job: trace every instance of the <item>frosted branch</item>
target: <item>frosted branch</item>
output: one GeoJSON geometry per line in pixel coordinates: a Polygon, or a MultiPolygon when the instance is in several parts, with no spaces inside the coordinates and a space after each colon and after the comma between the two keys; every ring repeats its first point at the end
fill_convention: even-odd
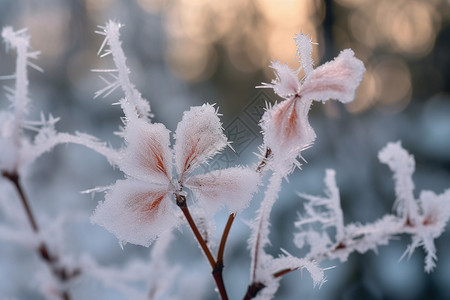
{"type": "MultiPolygon", "coordinates": [[[[24,29],[14,32],[12,27],[5,27],[2,31],[2,36],[6,44],[7,48],[12,48],[17,51],[16,68],[14,76],[15,80],[15,88],[11,91],[13,99],[13,103],[16,123],[16,136],[19,137],[23,118],[27,111],[27,107],[30,100],[28,96],[28,84],[29,86],[27,67],[29,64],[28,59],[30,58],[30,53],[28,52],[30,45],[30,37],[27,33],[27,29],[24,29]]],[[[36,55],[31,55],[31,56],[36,57],[36,55]]]]}
{"type": "Polygon", "coordinates": [[[120,152],[110,147],[104,142],[99,141],[97,138],[87,134],[77,132],[73,135],[66,133],[56,133],[53,135],[47,137],[43,137],[34,144],[29,146],[29,148],[25,151],[27,155],[25,160],[30,162],[33,161],[46,152],[50,151],[54,147],[60,144],[70,143],[77,144],[84,146],[91,149],[105,157],[111,165],[116,166],[120,159],[120,152]]]}
{"type": "Polygon", "coordinates": [[[300,231],[295,234],[294,242],[300,249],[309,244],[310,248],[305,258],[309,260],[319,262],[325,259],[338,259],[342,262],[346,261],[349,255],[354,252],[364,253],[370,250],[377,251],[378,246],[387,245],[389,241],[399,235],[405,234],[410,235],[412,240],[404,255],[411,255],[415,248],[422,246],[426,252],[425,263],[425,269],[428,273],[435,267],[436,251],[433,241],[441,235],[450,217],[450,189],[439,195],[429,191],[422,192],[418,203],[412,196],[412,189],[414,185],[411,176],[414,171],[414,158],[397,143],[390,143],[381,150],[379,156],[380,160],[388,164],[394,173],[394,178],[396,182],[396,192],[397,198],[395,202],[396,207],[402,206],[401,210],[397,209],[399,215],[386,215],[374,222],[363,225],[354,223],[344,226],[342,212],[339,203],[339,192],[335,184],[333,171],[328,170],[325,179],[325,183],[327,187],[325,198],[307,195],[300,195],[309,201],[305,204],[305,213],[295,225],[300,231]],[[332,238],[324,229],[334,227],[337,234],[332,238]],[[321,228],[313,227],[314,223],[321,225],[321,228]],[[405,218],[406,211],[409,217],[405,218]]]}
{"type": "Polygon", "coordinates": [[[252,232],[248,243],[251,250],[251,282],[264,282],[266,278],[263,271],[272,258],[269,254],[265,253],[264,248],[270,244],[269,236],[270,230],[270,213],[275,202],[278,198],[278,194],[280,190],[283,176],[275,171],[272,175],[263,200],[251,227],[252,232]]]}
{"type": "Polygon", "coordinates": [[[413,156],[409,155],[407,151],[403,149],[400,142],[389,143],[379,152],[378,157],[381,162],[388,165],[392,172],[395,182],[396,201],[394,207],[399,215],[402,216],[410,222],[414,224],[418,222],[419,216],[418,206],[413,195],[414,185],[412,178],[415,167],[415,162],[413,156]]]}
{"type": "Polygon", "coordinates": [[[120,103],[127,119],[134,118],[142,118],[147,119],[151,119],[150,106],[147,100],[143,99],[141,95],[130,81],[129,77],[130,71],[126,64],[126,58],[121,45],[119,29],[123,26],[110,20],[105,26],[100,26],[98,27],[103,30],[95,32],[106,37],[105,38],[97,54],[103,57],[112,54],[113,60],[116,68],[112,69],[95,69],[91,71],[108,74],[110,78],[108,79],[101,76],[101,79],[107,84],[104,88],[96,92],[94,98],[101,96],[106,97],[119,87],[121,88],[125,95],[125,99],[120,103]],[[110,47],[104,51],[105,46],[110,47]]]}

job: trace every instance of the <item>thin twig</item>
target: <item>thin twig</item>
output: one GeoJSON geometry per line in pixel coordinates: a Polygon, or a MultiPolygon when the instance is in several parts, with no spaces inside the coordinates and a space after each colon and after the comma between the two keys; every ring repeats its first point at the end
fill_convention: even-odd
{"type": "Polygon", "coordinates": [[[6,178],[9,179],[14,185],[19,195],[21,202],[26,213],[28,219],[33,230],[36,234],[39,232],[39,228],[27,200],[19,181],[19,177],[17,173],[13,173],[7,172],[6,171],[1,174],[6,178]]]}
{"type": "Polygon", "coordinates": [[[202,236],[197,227],[191,215],[186,202],[186,197],[182,195],[178,194],[175,194],[176,198],[176,202],[182,211],[186,219],[196,238],[200,245],[210,264],[213,270],[216,266],[216,262],[211,252],[202,236]]]}
{"type": "Polygon", "coordinates": [[[222,272],[223,268],[223,263],[217,263],[212,254],[201,234],[191,215],[186,202],[186,197],[175,192],[177,206],[179,206],[183,213],[196,238],[208,260],[212,268],[212,274],[215,281],[220,294],[222,300],[228,300],[227,294],[223,280],[222,272]]]}
{"type": "Polygon", "coordinates": [[[229,233],[230,230],[236,215],[235,213],[231,213],[229,216],[228,220],[223,233],[222,236],[218,252],[217,258],[217,262],[218,264],[221,263],[223,264],[223,257],[226,243],[229,233]]]}
{"type": "MultiPolygon", "coordinates": [[[[40,257],[45,261],[52,271],[55,277],[56,277],[62,282],[66,282],[80,275],[81,271],[80,269],[76,269],[72,271],[68,271],[65,267],[58,266],[58,257],[51,255],[45,242],[41,240],[39,247],[36,249],[40,257]]],[[[37,235],[39,234],[39,228],[23,189],[20,183],[20,179],[18,174],[5,171],[1,173],[3,176],[11,181],[15,187],[18,193],[28,219],[32,228],[33,232],[37,235]]],[[[67,290],[63,290],[60,295],[63,300],[70,300],[71,298],[69,293],[67,290]]]]}
{"type": "Polygon", "coordinates": [[[261,173],[264,168],[268,163],[270,159],[272,156],[272,150],[270,148],[266,148],[266,151],[264,157],[258,165],[256,169],[256,170],[257,173],[261,173]]]}
{"type": "Polygon", "coordinates": [[[223,279],[223,269],[224,265],[222,263],[218,263],[214,269],[213,268],[212,274],[215,281],[221,297],[222,299],[223,300],[228,300],[228,296],[226,290],[223,279]]]}
{"type": "Polygon", "coordinates": [[[281,270],[277,272],[271,275],[275,278],[278,278],[283,276],[291,272],[298,270],[300,268],[288,268],[281,270]]]}
{"type": "Polygon", "coordinates": [[[254,298],[262,289],[266,287],[263,283],[257,282],[255,282],[250,285],[249,285],[246,293],[243,299],[244,300],[249,300],[254,298]]]}

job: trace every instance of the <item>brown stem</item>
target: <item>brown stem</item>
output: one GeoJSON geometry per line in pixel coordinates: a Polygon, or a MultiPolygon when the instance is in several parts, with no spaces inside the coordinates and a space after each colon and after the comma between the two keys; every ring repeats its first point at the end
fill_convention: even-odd
{"type": "Polygon", "coordinates": [[[196,238],[208,260],[212,268],[212,274],[215,281],[220,294],[222,300],[228,300],[228,298],[223,279],[222,274],[223,266],[223,262],[217,263],[212,254],[201,234],[191,215],[186,202],[186,197],[175,192],[177,206],[179,206],[183,213],[186,219],[196,238]]]}
{"type": "Polygon", "coordinates": [[[249,285],[246,293],[243,299],[244,300],[249,300],[254,298],[265,286],[263,283],[257,282],[255,282],[250,285],[249,285]]]}
{"type": "MultiPolygon", "coordinates": [[[[55,277],[57,277],[61,282],[65,282],[69,280],[78,276],[82,272],[78,269],[70,271],[63,267],[57,266],[58,257],[51,255],[45,242],[41,240],[39,247],[36,249],[40,257],[45,261],[52,271],[55,277]]],[[[13,173],[5,171],[1,173],[3,176],[11,181],[15,187],[18,193],[25,212],[33,231],[37,235],[39,232],[39,228],[28,201],[26,196],[21,185],[19,175],[15,172],[13,173]]],[[[71,298],[67,290],[61,292],[61,298],[64,300],[70,300],[71,298]]]]}
{"type": "Polygon", "coordinates": [[[186,219],[196,238],[200,245],[210,264],[213,270],[216,266],[216,262],[214,258],[211,253],[211,252],[202,236],[197,227],[191,215],[186,202],[186,197],[182,195],[178,194],[175,194],[176,198],[176,202],[182,211],[186,219]]]}
{"type": "Polygon", "coordinates": [[[221,296],[222,300],[228,300],[228,298],[226,290],[223,279],[223,270],[224,266],[222,263],[218,263],[212,272],[213,277],[216,283],[216,285],[219,291],[219,293],[221,296]]]}
{"type": "Polygon", "coordinates": [[[19,180],[19,176],[17,173],[13,173],[7,172],[6,171],[1,174],[6,178],[9,179],[14,185],[19,195],[19,197],[26,213],[27,217],[34,232],[37,233],[39,232],[39,228],[29,205],[27,199],[21,186],[19,180]]]}
{"type": "Polygon", "coordinates": [[[298,268],[288,268],[281,270],[271,275],[275,278],[277,278],[285,275],[291,272],[298,270],[298,268]]]}
{"type": "Polygon", "coordinates": [[[264,157],[258,165],[256,171],[257,173],[261,173],[264,168],[267,164],[272,155],[272,150],[270,148],[266,148],[266,152],[264,157]]]}
{"type": "Polygon", "coordinates": [[[217,261],[218,265],[219,263],[223,264],[223,257],[226,243],[229,233],[230,230],[236,215],[237,214],[234,213],[230,214],[222,236],[218,252],[217,261]]]}

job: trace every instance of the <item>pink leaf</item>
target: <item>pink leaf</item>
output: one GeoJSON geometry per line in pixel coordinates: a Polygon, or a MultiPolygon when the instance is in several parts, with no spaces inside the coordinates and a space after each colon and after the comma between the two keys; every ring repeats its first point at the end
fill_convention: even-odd
{"type": "Polygon", "coordinates": [[[275,152],[278,155],[282,153],[286,154],[291,153],[297,156],[298,153],[309,146],[314,141],[316,136],[308,120],[308,113],[310,106],[310,102],[297,97],[277,104],[263,115],[261,124],[263,131],[265,144],[275,152]]]}
{"type": "Polygon", "coordinates": [[[352,101],[355,95],[355,91],[362,79],[365,69],[363,63],[355,57],[353,51],[348,49],[342,51],[334,60],[324,64],[313,71],[306,79],[300,90],[300,96],[304,99],[310,100],[325,101],[331,99],[336,99],[344,103],[352,101]]]}
{"type": "Polygon", "coordinates": [[[217,170],[209,173],[190,177],[186,182],[186,186],[192,190],[200,204],[207,212],[212,214],[222,206],[227,205],[231,212],[236,212],[248,206],[254,192],[256,192],[259,179],[259,174],[248,168],[237,167],[220,170],[217,170]]]}
{"type": "Polygon", "coordinates": [[[126,174],[139,179],[158,183],[167,184],[171,181],[172,155],[169,146],[170,142],[169,135],[169,131],[164,125],[157,123],[151,124],[139,119],[137,119],[129,122],[125,135],[127,146],[122,160],[120,163],[120,167],[126,174]]]}
{"type": "Polygon", "coordinates": [[[280,63],[279,61],[273,61],[270,67],[275,70],[276,80],[272,80],[270,84],[264,82],[262,88],[273,88],[274,92],[280,96],[280,97],[287,98],[294,96],[299,91],[300,87],[300,83],[298,79],[298,72],[291,69],[288,65],[280,63]]]}
{"type": "Polygon", "coordinates": [[[180,181],[183,181],[185,175],[187,175],[200,164],[205,162],[212,157],[227,145],[227,141],[226,137],[223,133],[222,126],[215,109],[211,104],[206,104],[202,106],[191,107],[189,111],[185,112],[182,119],[179,123],[176,130],[176,143],[174,147],[175,153],[175,160],[177,171],[180,177],[180,181]]]}
{"type": "Polygon", "coordinates": [[[105,197],[105,200],[98,205],[91,219],[91,221],[104,227],[115,235],[121,242],[147,246],[161,233],[166,230],[172,228],[176,223],[175,215],[172,209],[170,199],[167,188],[160,186],[152,186],[147,183],[135,180],[129,179],[127,180],[118,180],[105,197]]]}

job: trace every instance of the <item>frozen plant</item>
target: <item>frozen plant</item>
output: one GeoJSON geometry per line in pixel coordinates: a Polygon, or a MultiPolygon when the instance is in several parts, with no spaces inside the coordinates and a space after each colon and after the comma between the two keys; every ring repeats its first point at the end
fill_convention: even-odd
{"type": "Polygon", "coordinates": [[[206,104],[200,107],[193,107],[185,113],[175,132],[175,146],[171,152],[169,131],[163,124],[151,124],[145,113],[141,113],[141,94],[126,92],[130,84],[127,76],[128,72],[118,36],[119,25],[109,21],[101,33],[110,47],[105,54],[111,54],[118,69],[104,70],[115,79],[95,95],[99,95],[121,86],[126,96],[119,102],[125,114],[123,135],[127,145],[121,152],[118,166],[127,176],[106,189],[106,197],[95,210],[92,220],[115,234],[122,246],[126,242],[148,246],[164,232],[185,222],[190,226],[209,263],[221,298],[229,299],[222,274],[224,267],[223,255],[229,232],[238,211],[246,207],[264,175],[270,173],[269,182],[259,209],[251,225],[252,233],[248,242],[251,254],[250,283],[243,299],[271,299],[276,293],[281,276],[296,270],[308,269],[315,284],[320,286],[325,280],[324,270],[319,264],[322,260],[338,258],[344,262],[353,250],[362,253],[387,243],[394,235],[412,234],[412,243],[405,252],[409,254],[421,244],[426,250],[425,270],[431,272],[436,256],[433,240],[442,233],[450,215],[449,190],[440,195],[424,191],[419,201],[415,200],[412,193],[413,184],[411,178],[415,162],[399,144],[390,144],[380,152],[380,159],[392,168],[397,185],[396,215],[386,215],[375,223],[366,225],[352,224],[344,225],[334,171],[328,170],[325,178],[326,198],[300,195],[306,199],[305,213],[295,224],[299,231],[293,240],[299,248],[309,245],[309,252],[303,257],[296,257],[282,249],[279,257],[274,257],[264,251],[269,243],[270,213],[280,191],[283,178],[287,178],[295,168],[301,166],[302,151],[312,146],[316,136],[308,120],[308,113],[313,101],[323,102],[333,99],[346,103],[352,101],[365,69],[350,49],[343,50],[334,60],[314,69],[311,54],[313,44],[308,36],[301,33],[295,37],[301,69],[295,70],[277,61],[271,63],[277,78],[270,83],[263,83],[261,88],[271,88],[284,100],[267,109],[260,122],[264,139],[260,161],[253,170],[240,167],[215,171],[204,175],[191,174],[199,164],[204,163],[227,145],[216,110],[212,105],[206,104]],[[218,208],[227,205],[231,212],[221,238],[216,257],[212,254],[212,246],[207,243],[208,228],[202,230],[205,218],[211,220],[218,208]],[[203,211],[200,218],[193,217],[188,208],[187,195],[192,195],[193,200],[203,211]],[[333,226],[337,233],[332,238],[326,230],[333,226]],[[321,225],[318,231],[310,229],[315,222],[321,225]],[[175,204],[180,208],[185,219],[174,210],[175,204]],[[305,75],[302,79],[297,78],[302,68],[305,75]],[[175,177],[171,169],[177,170],[175,177]],[[192,194],[186,194],[186,187],[192,194]]]}
{"type": "Polygon", "coordinates": [[[5,213],[7,222],[0,225],[0,240],[16,243],[27,247],[35,251],[48,268],[41,271],[39,275],[46,274],[40,280],[43,294],[49,298],[60,299],[70,299],[69,290],[73,282],[81,273],[80,265],[76,263],[70,255],[61,250],[64,243],[63,224],[71,219],[77,221],[78,217],[74,213],[70,216],[63,214],[51,222],[52,226],[40,226],[34,213],[28,197],[21,180],[24,176],[29,166],[44,153],[49,151],[59,144],[66,143],[72,143],[81,144],[95,150],[104,156],[113,164],[118,160],[118,153],[93,137],[85,134],[77,133],[75,135],[57,132],[54,125],[60,120],[50,115],[46,118],[42,112],[38,121],[28,120],[30,101],[28,93],[28,66],[42,72],[42,69],[29,60],[38,58],[39,51],[32,51],[30,44],[30,37],[25,29],[15,31],[10,27],[5,27],[2,31],[2,36],[7,49],[15,49],[17,53],[15,74],[0,77],[3,80],[14,80],[16,85],[12,88],[5,85],[6,95],[11,104],[4,110],[0,111],[0,165],[1,179],[14,187],[15,194],[11,195],[7,186],[2,184],[2,188],[0,196],[0,210],[5,213]],[[21,210],[10,201],[21,201],[21,210]]]}
{"type": "MultiPolygon", "coordinates": [[[[184,114],[175,131],[176,143],[171,151],[170,146],[170,132],[163,124],[151,123],[147,117],[149,111],[142,112],[141,107],[150,108],[145,102],[129,83],[128,73],[117,30],[122,26],[110,21],[103,27],[104,31],[99,33],[106,36],[99,53],[107,42],[109,47],[104,54],[112,54],[119,75],[113,77],[116,81],[112,83],[107,82],[108,86],[95,94],[98,95],[122,85],[126,97],[120,103],[125,115],[123,136],[126,142],[126,147],[121,153],[118,166],[126,175],[126,180],[119,180],[106,190],[105,200],[99,204],[91,220],[115,234],[121,243],[130,243],[148,246],[162,233],[178,225],[182,219],[175,207],[178,206],[195,235],[213,270],[218,270],[214,277],[222,294],[225,293],[221,272],[222,265],[221,258],[215,259],[199,229],[199,220],[195,221],[187,205],[188,189],[192,194],[195,201],[210,219],[217,210],[226,204],[232,215],[246,207],[257,188],[259,175],[249,168],[237,167],[214,171],[206,174],[193,174],[196,168],[210,159],[228,145],[217,111],[212,104],[192,108],[184,114]],[[172,169],[176,169],[176,177],[172,173],[172,169]]],[[[116,70],[94,70],[98,72],[116,72],[116,70]]],[[[221,247],[223,253],[224,243],[221,247]]]]}
{"type": "Polygon", "coordinates": [[[123,125],[119,134],[124,140],[124,146],[114,150],[90,135],[59,133],[55,128],[56,118],[42,116],[40,121],[29,121],[27,117],[29,100],[27,66],[38,67],[28,61],[39,54],[30,50],[29,37],[24,30],[15,32],[9,27],[3,30],[2,35],[8,46],[17,50],[16,74],[1,79],[15,79],[15,88],[7,88],[11,106],[0,114],[0,169],[5,182],[12,185],[24,210],[10,205],[4,191],[0,195],[0,206],[9,226],[0,224],[0,240],[21,244],[35,250],[48,267],[40,282],[45,296],[57,299],[70,299],[69,292],[75,279],[84,276],[92,278],[132,299],[175,299],[186,298],[174,285],[183,286],[183,269],[172,265],[168,257],[168,250],[174,237],[173,230],[189,225],[210,266],[220,299],[227,300],[228,294],[223,275],[225,265],[224,254],[231,228],[238,213],[247,207],[259,189],[265,194],[250,225],[251,235],[247,242],[250,253],[250,281],[242,299],[273,299],[283,275],[306,268],[317,287],[325,282],[325,269],[319,264],[326,259],[345,261],[352,252],[364,253],[386,244],[397,235],[411,234],[411,243],[404,253],[408,256],[421,245],[425,250],[425,272],[435,269],[437,256],[434,240],[442,234],[450,216],[450,188],[439,195],[429,191],[422,191],[418,199],[414,198],[412,177],[415,159],[402,148],[400,142],[390,143],[379,152],[379,160],[388,165],[394,174],[396,197],[394,205],[395,214],[388,214],[369,224],[345,223],[334,170],[327,170],[325,177],[325,196],[299,195],[305,199],[304,211],[295,223],[296,230],[293,241],[299,249],[306,247],[306,255],[299,257],[280,248],[277,258],[268,253],[271,211],[279,197],[282,182],[301,164],[302,152],[313,145],[316,135],[308,120],[308,114],[313,101],[325,102],[332,99],[345,103],[352,101],[365,71],[363,64],[350,49],[343,50],[334,60],[314,68],[311,55],[313,44],[309,37],[301,33],[295,36],[301,68],[295,70],[277,61],[271,63],[277,77],[270,83],[263,83],[260,88],[271,88],[283,100],[266,110],[260,122],[263,138],[259,160],[251,167],[237,166],[202,174],[199,169],[230,144],[223,132],[217,108],[209,103],[187,108],[173,133],[162,123],[152,123],[150,106],[131,82],[119,34],[120,24],[110,21],[97,32],[105,37],[98,55],[112,57],[114,68],[94,70],[107,85],[94,95],[105,97],[120,88],[125,96],[118,102],[124,113],[123,125]],[[25,168],[43,153],[62,143],[77,143],[90,148],[105,156],[112,166],[117,166],[123,173],[123,177],[110,186],[91,190],[106,192],[93,214],[90,221],[102,226],[116,236],[121,247],[128,243],[152,247],[146,259],[129,261],[121,268],[102,266],[85,253],[79,258],[63,251],[64,235],[60,228],[70,219],[63,214],[47,222],[41,217],[42,230],[38,225],[20,181],[25,168]],[[218,243],[214,243],[215,213],[224,208],[230,213],[218,243]],[[29,135],[25,130],[36,131],[35,135],[29,135]],[[32,229],[23,225],[28,220],[32,229]]]}
{"type": "Polygon", "coordinates": [[[261,88],[272,88],[276,94],[285,99],[267,110],[260,121],[265,143],[261,147],[265,152],[264,166],[272,172],[265,195],[257,214],[251,226],[252,234],[249,243],[252,261],[250,275],[251,283],[248,288],[246,299],[250,299],[256,296],[260,290],[259,299],[270,299],[278,288],[279,277],[284,274],[286,270],[294,270],[306,268],[310,272],[315,284],[319,285],[324,281],[323,272],[314,260],[296,259],[286,253],[278,258],[274,258],[265,252],[264,248],[270,244],[269,237],[270,213],[280,191],[282,179],[287,177],[295,168],[302,166],[297,158],[302,158],[301,152],[311,146],[317,136],[308,121],[308,112],[314,100],[324,102],[331,99],[336,99],[344,103],[352,101],[365,69],[362,62],[354,57],[353,51],[349,49],[343,50],[334,60],[314,69],[311,54],[313,44],[308,36],[301,33],[294,38],[298,48],[297,54],[305,75],[300,81],[298,74],[301,70],[292,70],[288,65],[275,61],[270,66],[275,70],[276,78],[269,84],[264,82],[261,88]]]}
{"type": "MultiPolygon", "coordinates": [[[[2,176],[14,185],[33,233],[29,233],[29,228],[25,228],[19,224],[15,224],[14,234],[8,235],[9,227],[5,226],[1,235],[3,239],[10,240],[13,236],[16,241],[27,240],[24,244],[35,250],[43,261],[47,264],[51,272],[50,278],[54,280],[54,286],[45,288],[47,296],[68,299],[69,295],[66,287],[68,282],[79,275],[80,271],[61,263],[61,256],[49,250],[48,243],[42,237],[42,232],[33,213],[20,181],[20,175],[24,167],[32,162],[43,153],[51,149],[56,144],[48,142],[57,134],[54,125],[58,120],[50,115],[47,120],[41,113],[41,121],[35,122],[26,120],[30,100],[28,93],[28,71],[26,67],[30,66],[39,71],[43,71],[29,60],[34,59],[39,55],[39,51],[31,51],[29,36],[26,29],[15,31],[10,27],[5,27],[1,33],[8,49],[12,48],[17,50],[16,69],[15,74],[8,76],[3,76],[2,79],[15,79],[15,88],[6,87],[7,97],[11,104],[9,109],[0,112],[0,169],[2,176]],[[31,142],[23,132],[25,128],[38,132],[31,142]]],[[[17,220],[23,220],[23,213],[16,210],[11,214],[21,216],[17,220]]],[[[6,208],[12,206],[3,200],[1,205],[6,208]]]]}
{"type": "Polygon", "coordinates": [[[185,113],[175,132],[174,158],[177,175],[174,179],[172,173],[172,152],[169,146],[169,132],[163,124],[152,124],[140,119],[132,119],[128,120],[124,135],[127,145],[118,167],[127,175],[125,180],[119,180],[109,190],[104,201],[99,205],[91,219],[115,234],[120,241],[147,246],[162,232],[176,225],[179,220],[171,199],[176,197],[176,204],[183,208],[186,204],[186,188],[190,189],[201,206],[211,215],[223,205],[227,204],[232,214],[246,207],[257,186],[258,176],[255,172],[247,168],[238,167],[214,171],[207,174],[191,175],[195,168],[221,150],[227,145],[216,110],[212,105],[207,104],[201,107],[193,107],[185,113]]]}

